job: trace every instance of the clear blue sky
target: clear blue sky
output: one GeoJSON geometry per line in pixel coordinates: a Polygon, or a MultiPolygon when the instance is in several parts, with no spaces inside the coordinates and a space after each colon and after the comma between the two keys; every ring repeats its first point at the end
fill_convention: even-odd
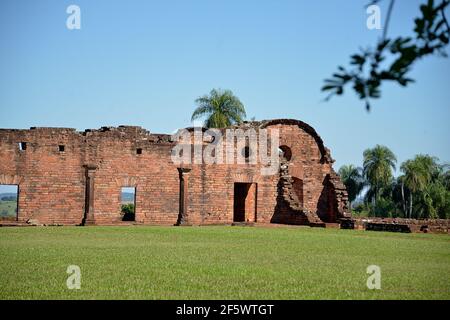
{"type": "MultiPolygon", "coordinates": [[[[31,126],[73,127],[81,130],[109,125],[140,125],[154,132],[169,133],[178,128],[189,126],[195,99],[215,88],[231,89],[245,104],[249,118],[263,119],[278,118],[297,118],[311,124],[320,134],[336,160],[335,169],[345,163],[362,164],[362,151],[377,144],[385,144],[397,154],[399,163],[421,152],[437,156],[444,161],[450,161],[449,139],[450,135],[450,59],[433,57],[419,62],[414,69],[413,76],[418,82],[406,89],[392,85],[384,86],[382,99],[374,102],[372,112],[367,114],[362,103],[350,91],[343,97],[323,103],[324,94],[320,92],[323,80],[334,72],[338,64],[345,64],[358,47],[373,44],[382,32],[367,30],[365,7],[369,0],[268,1],[258,0],[184,0],[176,1],[48,0],[1,0],[0,5],[0,128],[27,128],[31,126]],[[66,9],[71,3],[81,7],[81,30],[67,30],[66,25],[66,9]]],[[[418,12],[419,0],[399,0],[396,4],[389,35],[409,34],[412,29],[413,18],[418,12]]]]}

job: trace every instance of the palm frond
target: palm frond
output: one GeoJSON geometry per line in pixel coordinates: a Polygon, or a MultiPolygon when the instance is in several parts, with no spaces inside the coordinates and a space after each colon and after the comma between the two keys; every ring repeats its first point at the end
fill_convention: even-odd
{"type": "Polygon", "coordinates": [[[209,94],[198,98],[195,101],[198,106],[192,116],[192,120],[206,116],[205,125],[210,128],[223,128],[229,126],[234,123],[241,123],[246,116],[245,108],[242,103],[230,90],[212,89],[209,94]]]}

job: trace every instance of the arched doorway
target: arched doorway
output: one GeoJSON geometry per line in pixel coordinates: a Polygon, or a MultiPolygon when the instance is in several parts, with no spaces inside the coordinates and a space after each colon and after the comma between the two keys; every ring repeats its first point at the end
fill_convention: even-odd
{"type": "Polygon", "coordinates": [[[290,161],[292,157],[292,152],[291,150],[288,146],[284,145],[283,145],[278,148],[279,155],[280,157],[285,159],[286,161],[290,161]]]}

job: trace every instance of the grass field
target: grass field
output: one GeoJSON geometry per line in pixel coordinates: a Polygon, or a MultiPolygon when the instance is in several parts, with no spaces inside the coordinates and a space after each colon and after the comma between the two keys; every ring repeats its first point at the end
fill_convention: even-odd
{"type": "Polygon", "coordinates": [[[17,203],[17,201],[1,201],[0,199],[0,217],[16,217],[17,203]]]}
{"type": "Polygon", "coordinates": [[[52,227],[0,228],[0,299],[228,299],[450,299],[450,235],[396,234],[361,231],[291,227],[268,228],[256,227],[52,227]],[[373,264],[381,267],[382,290],[369,290],[366,285],[366,267],[373,264]],[[81,290],[69,290],[66,286],[68,265],[78,265],[81,269],[81,290]]]}

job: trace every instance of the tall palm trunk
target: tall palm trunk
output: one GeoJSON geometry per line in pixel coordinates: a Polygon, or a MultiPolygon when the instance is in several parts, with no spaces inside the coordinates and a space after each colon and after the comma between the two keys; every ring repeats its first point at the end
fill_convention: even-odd
{"type": "Polygon", "coordinates": [[[374,206],[375,207],[376,207],[377,197],[378,192],[378,188],[376,184],[375,186],[374,191],[374,196],[372,200],[372,202],[374,206]]]}
{"type": "Polygon", "coordinates": [[[410,206],[409,210],[410,208],[409,213],[409,218],[413,217],[412,216],[413,200],[413,196],[411,191],[410,194],[410,201],[409,206],[410,206]]]}
{"type": "Polygon", "coordinates": [[[406,206],[406,202],[404,192],[404,184],[402,181],[401,185],[401,189],[402,201],[403,211],[406,217],[408,216],[408,214],[406,206]]]}

